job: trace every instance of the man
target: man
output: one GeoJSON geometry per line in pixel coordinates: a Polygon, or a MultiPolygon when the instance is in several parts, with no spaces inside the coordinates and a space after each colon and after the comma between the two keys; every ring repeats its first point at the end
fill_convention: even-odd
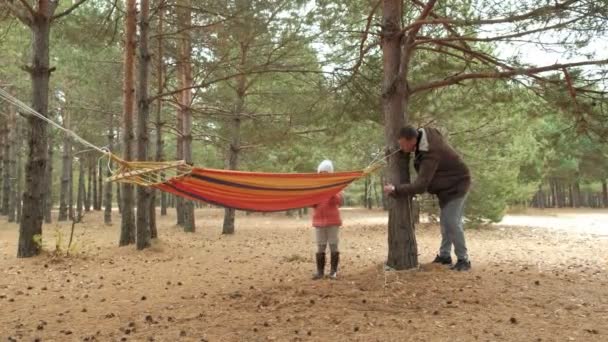
{"type": "Polygon", "coordinates": [[[452,266],[451,249],[453,244],[458,261],[450,268],[459,271],[465,271],[471,269],[471,264],[468,258],[462,220],[465,202],[471,181],[469,169],[455,150],[447,144],[438,130],[433,128],[422,128],[418,130],[411,126],[401,128],[398,142],[402,152],[415,152],[414,167],[417,173],[417,178],[413,183],[396,185],[388,184],[384,187],[384,192],[397,196],[410,196],[427,192],[435,195],[439,198],[440,211],[440,221],[442,241],[438,254],[433,262],[452,266]]]}

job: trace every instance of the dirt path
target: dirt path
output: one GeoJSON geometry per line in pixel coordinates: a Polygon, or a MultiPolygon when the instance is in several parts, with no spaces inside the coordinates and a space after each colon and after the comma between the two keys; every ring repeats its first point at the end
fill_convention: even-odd
{"type": "MultiPolygon", "coordinates": [[[[104,227],[101,213],[89,214],[76,232],[78,256],[57,259],[50,255],[24,260],[15,259],[17,226],[0,222],[0,340],[41,341],[407,341],[604,341],[608,339],[608,292],[607,259],[608,241],[589,234],[561,230],[493,227],[468,232],[469,247],[474,269],[467,273],[455,273],[444,268],[425,265],[418,271],[384,273],[381,268],[386,252],[385,213],[360,210],[343,210],[345,227],[342,233],[343,267],[339,281],[312,281],[312,233],[307,219],[289,218],[282,214],[242,216],[238,218],[236,236],[220,236],[222,210],[197,211],[199,233],[187,234],[173,226],[174,217],[166,217],[159,220],[160,239],[151,250],[137,252],[131,247],[117,248],[118,226],[104,227]]],[[[429,263],[440,240],[437,226],[420,226],[417,232],[421,262],[429,263]]],[[[56,228],[67,238],[67,225],[52,224],[45,227],[45,242],[53,249],[56,228]]]]}
{"type": "Polygon", "coordinates": [[[568,231],[581,234],[591,234],[603,237],[608,237],[608,210],[563,209],[556,210],[554,209],[548,209],[540,210],[528,209],[526,212],[515,215],[506,215],[499,225],[504,226],[516,226],[521,227],[523,226],[568,231]]]}

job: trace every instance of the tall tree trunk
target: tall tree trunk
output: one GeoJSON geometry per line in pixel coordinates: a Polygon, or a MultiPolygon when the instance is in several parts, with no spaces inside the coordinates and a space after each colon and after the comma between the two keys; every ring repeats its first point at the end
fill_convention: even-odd
{"type": "MultiPolygon", "coordinates": [[[[381,192],[382,209],[385,211],[389,210],[388,209],[388,198],[385,192],[381,189],[380,194],[381,192]]],[[[380,187],[383,187],[386,183],[386,177],[385,179],[384,171],[382,171],[380,175],[380,187]]]]}
{"type": "MultiPolygon", "coordinates": [[[[109,226],[112,222],[112,198],[113,182],[106,182],[104,185],[104,223],[109,226]]],[[[109,150],[112,151],[114,143],[114,123],[113,114],[110,114],[109,122],[109,126],[107,134],[107,141],[109,150]]],[[[111,171],[109,167],[106,172],[106,178],[111,177],[111,171]]]]}
{"type": "Polygon", "coordinates": [[[550,185],[551,183],[552,199],[552,207],[557,208],[558,206],[558,198],[557,183],[555,179],[552,179],[550,185]]]}
{"type": "MultiPolygon", "coordinates": [[[[401,19],[402,15],[402,0],[383,0],[382,42],[383,60],[383,73],[382,102],[383,106],[385,129],[386,146],[395,148],[399,136],[399,132],[406,122],[407,115],[406,111],[409,95],[406,84],[411,48],[406,40],[405,46],[402,51],[401,19]]],[[[390,197],[389,201],[388,248],[387,266],[399,270],[414,268],[418,265],[418,253],[413,220],[411,213],[411,197],[390,197]]],[[[393,154],[388,160],[387,175],[388,182],[394,184],[409,183],[409,155],[404,153],[393,154]]]]}
{"type": "MultiPolygon", "coordinates": [[[[92,189],[93,185],[93,166],[89,157],[87,157],[86,160],[87,165],[86,166],[86,171],[87,175],[86,182],[86,188],[84,200],[84,207],[86,212],[90,212],[91,208],[92,193],[93,193],[92,189]]],[[[84,161],[84,156],[82,161],[83,163],[84,161]]]]}
{"type": "Polygon", "coordinates": [[[602,179],[601,184],[602,182],[602,205],[604,208],[608,208],[608,186],[607,181],[606,179],[602,179]]]}
{"type": "MultiPolygon", "coordinates": [[[[372,177],[372,188],[374,192],[374,196],[377,208],[381,208],[382,206],[381,198],[379,194],[378,187],[376,183],[372,177]]],[[[382,186],[381,184],[380,186],[382,186]]],[[[382,193],[382,190],[381,191],[382,193]]]]}
{"type": "Polygon", "coordinates": [[[2,203],[0,211],[3,216],[7,216],[9,212],[10,192],[10,185],[11,181],[10,176],[10,171],[11,169],[9,164],[11,144],[10,145],[11,137],[10,124],[8,120],[3,122],[2,147],[1,147],[3,152],[0,173],[2,176],[2,203]]]}
{"type": "MultiPolygon", "coordinates": [[[[148,82],[150,59],[148,48],[149,20],[149,0],[140,0],[139,35],[138,83],[137,100],[138,107],[137,124],[137,160],[142,161],[148,161],[148,146],[149,142],[148,129],[147,125],[149,116],[148,82]]],[[[149,187],[138,186],[137,191],[137,210],[136,233],[136,245],[138,250],[150,247],[151,243],[150,228],[150,208],[151,192],[149,187]]]]}
{"type": "MultiPolygon", "coordinates": [[[[159,8],[157,34],[158,38],[157,63],[157,89],[158,93],[162,93],[164,86],[165,69],[163,61],[164,55],[163,44],[164,18],[165,9],[163,5],[165,3],[161,1],[160,10],[159,8]]],[[[164,161],[164,150],[163,129],[164,123],[162,119],[162,98],[157,99],[156,116],[156,161],[164,161]]],[[[167,216],[167,194],[164,192],[155,192],[153,193],[160,193],[160,198],[161,216],[167,216]]],[[[154,223],[153,232],[153,239],[157,237],[156,228],[156,223],[154,223]]]]}
{"type": "Polygon", "coordinates": [[[77,200],[76,207],[77,215],[75,221],[80,223],[84,215],[83,210],[85,206],[86,195],[85,186],[85,162],[84,158],[80,157],[79,160],[79,172],[77,190],[77,200]]]}
{"type": "Polygon", "coordinates": [[[24,131],[21,123],[17,120],[16,125],[18,134],[17,141],[16,166],[16,182],[15,205],[15,209],[16,223],[21,223],[22,213],[22,207],[23,175],[22,147],[22,139],[24,131]]]}
{"type": "MultiPolygon", "coordinates": [[[[236,92],[236,101],[233,114],[232,112],[231,129],[231,142],[228,147],[226,167],[231,170],[237,170],[239,153],[241,148],[241,124],[242,114],[245,108],[245,103],[247,87],[247,80],[246,71],[248,60],[249,43],[247,37],[241,37],[240,46],[240,57],[239,69],[242,74],[237,77],[236,92]]],[[[235,228],[235,210],[231,208],[226,208],[225,213],[222,234],[234,234],[235,228]]]]}
{"type": "MultiPolygon", "coordinates": [[[[47,134],[46,123],[33,116],[28,116],[30,131],[28,137],[28,157],[26,165],[26,178],[21,221],[19,231],[18,257],[29,257],[39,254],[41,245],[34,240],[34,236],[42,236],[43,206],[43,201],[45,185],[45,175],[47,160],[47,134]]],[[[38,0],[38,6],[36,15],[33,19],[30,28],[32,32],[32,63],[28,68],[32,83],[32,108],[46,117],[48,112],[49,79],[52,71],[49,66],[49,46],[51,21],[56,3],[48,0],[38,0]]]]}
{"type": "Polygon", "coordinates": [[[95,210],[99,211],[102,209],[103,197],[104,193],[103,192],[103,163],[101,159],[98,159],[97,164],[97,193],[95,210]]]}
{"type": "MultiPolygon", "coordinates": [[[[181,131],[183,148],[183,158],[187,163],[192,164],[192,114],[191,110],[192,100],[192,92],[189,88],[193,85],[191,62],[191,40],[189,27],[191,27],[191,0],[179,0],[178,17],[178,25],[180,25],[179,55],[181,75],[180,84],[185,90],[181,92],[181,101],[180,112],[182,119],[181,131]]],[[[183,205],[182,210],[184,231],[189,232],[195,232],[194,202],[190,200],[183,200],[183,205]]]]}
{"type": "Polygon", "coordinates": [[[575,196],[577,204],[577,207],[579,207],[583,206],[581,193],[580,186],[580,182],[577,180],[575,183],[575,196]]]}
{"type": "Polygon", "coordinates": [[[90,183],[92,183],[92,190],[90,195],[91,199],[90,201],[92,206],[92,210],[97,210],[98,204],[97,205],[98,199],[98,192],[97,185],[98,183],[97,176],[98,167],[96,159],[93,159],[91,165],[91,178],[90,183]]]}
{"type": "MultiPolygon", "coordinates": [[[[134,89],[134,56],[136,44],[135,40],[136,30],[136,18],[137,12],[135,0],[126,0],[125,36],[124,61],[124,96],[123,131],[122,135],[123,139],[123,159],[128,161],[133,160],[133,142],[134,138],[133,129],[134,89]]],[[[124,183],[121,192],[122,202],[121,233],[119,245],[124,246],[135,242],[134,194],[133,185],[124,183]]]]}
{"type": "Polygon", "coordinates": [[[122,215],[122,204],[123,202],[121,192],[122,187],[121,185],[117,185],[116,188],[116,193],[118,210],[120,215],[122,215]]]}
{"type": "MultiPolygon", "coordinates": [[[[72,149],[70,137],[68,134],[64,134],[63,139],[62,169],[60,189],[60,204],[59,208],[58,221],[66,221],[68,218],[68,205],[71,180],[72,162],[72,155],[71,151],[72,149]]],[[[65,111],[63,118],[63,122],[66,129],[70,129],[70,111],[65,111]]]]}
{"type": "Polygon", "coordinates": [[[17,188],[16,182],[17,182],[16,176],[17,172],[16,154],[20,154],[19,147],[21,138],[18,132],[18,127],[16,119],[16,108],[13,106],[9,106],[9,117],[8,121],[9,131],[9,140],[8,142],[10,146],[9,151],[8,165],[9,171],[8,173],[9,185],[8,220],[8,222],[15,222],[16,218],[16,203],[18,199],[17,188]]]}
{"type": "Polygon", "coordinates": [[[46,187],[44,197],[44,219],[45,223],[50,224],[52,221],[53,194],[53,160],[54,150],[53,143],[54,143],[52,134],[48,134],[48,159],[46,171],[46,187]]]}

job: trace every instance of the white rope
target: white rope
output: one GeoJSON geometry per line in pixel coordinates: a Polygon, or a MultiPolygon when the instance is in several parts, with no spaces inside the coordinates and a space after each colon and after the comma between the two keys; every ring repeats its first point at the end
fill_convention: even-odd
{"type": "Polygon", "coordinates": [[[109,155],[112,153],[106,148],[101,148],[91,143],[78,135],[74,132],[70,130],[65,128],[58,123],[46,117],[11,95],[6,91],[0,87],[0,98],[22,110],[22,111],[26,113],[34,116],[44,121],[58,129],[73,137],[77,141],[86,146],[90,147],[95,150],[105,155],[109,155]]]}

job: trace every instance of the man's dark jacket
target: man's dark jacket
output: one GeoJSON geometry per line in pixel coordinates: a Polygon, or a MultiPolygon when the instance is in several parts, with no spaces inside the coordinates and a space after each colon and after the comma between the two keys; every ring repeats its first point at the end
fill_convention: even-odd
{"type": "Polygon", "coordinates": [[[470,171],[458,153],[452,147],[447,144],[439,131],[433,128],[424,128],[419,131],[415,154],[414,167],[418,175],[415,181],[410,184],[403,184],[396,186],[395,191],[397,195],[414,194],[418,194],[428,192],[438,196],[440,207],[444,207],[447,203],[456,198],[465,196],[469,189],[471,182],[470,171]]]}

